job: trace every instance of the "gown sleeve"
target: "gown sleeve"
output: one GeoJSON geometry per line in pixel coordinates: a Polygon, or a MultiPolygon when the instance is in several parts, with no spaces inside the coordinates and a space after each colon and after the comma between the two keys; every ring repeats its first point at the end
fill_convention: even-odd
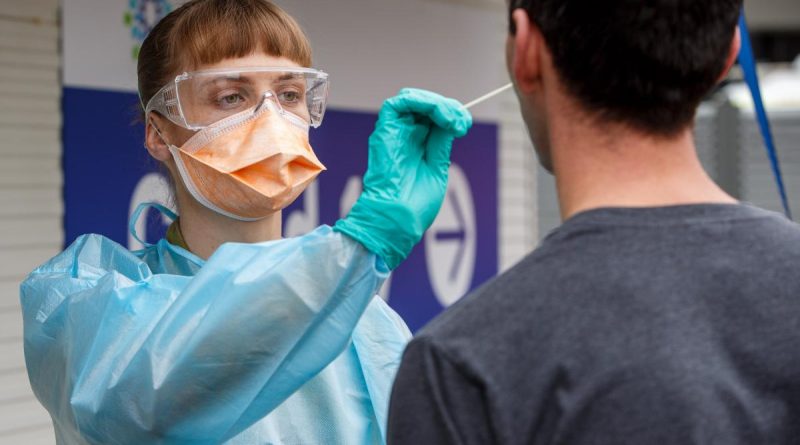
{"type": "Polygon", "coordinates": [[[346,236],[324,226],[305,236],[259,244],[223,244],[194,277],[152,273],[147,264],[123,247],[99,235],[84,235],[59,255],[37,269],[21,284],[26,362],[32,387],[60,430],[81,442],[110,444],[129,443],[221,443],[257,422],[334,360],[346,347],[359,318],[389,273],[383,261],[346,236]]]}

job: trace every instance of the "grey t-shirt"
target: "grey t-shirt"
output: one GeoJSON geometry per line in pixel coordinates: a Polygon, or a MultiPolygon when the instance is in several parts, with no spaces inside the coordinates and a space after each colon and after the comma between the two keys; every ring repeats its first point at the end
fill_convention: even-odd
{"type": "Polygon", "coordinates": [[[800,443],[800,227],[777,214],[746,205],[689,205],[685,206],[633,209],[600,209],[579,213],[549,235],[532,255],[457,304],[425,328],[407,348],[391,397],[389,444],[702,444],[743,445],[800,443]]]}

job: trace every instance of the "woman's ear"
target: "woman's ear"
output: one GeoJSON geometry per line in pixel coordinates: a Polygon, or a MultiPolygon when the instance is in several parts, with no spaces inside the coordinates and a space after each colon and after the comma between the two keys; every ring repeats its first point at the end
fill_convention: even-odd
{"type": "Polygon", "coordinates": [[[159,128],[161,121],[160,116],[153,114],[146,118],[145,135],[145,146],[152,157],[161,162],[166,162],[171,159],[171,156],[167,142],[163,138],[163,132],[159,128]]]}

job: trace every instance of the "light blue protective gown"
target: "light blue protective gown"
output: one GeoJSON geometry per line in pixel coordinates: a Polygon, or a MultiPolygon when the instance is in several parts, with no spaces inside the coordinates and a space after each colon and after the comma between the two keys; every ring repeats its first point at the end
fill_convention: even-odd
{"type": "Polygon", "coordinates": [[[21,285],[26,362],[33,391],[52,416],[59,444],[368,444],[385,442],[384,430],[392,381],[410,333],[404,323],[375,293],[389,273],[383,261],[349,238],[324,226],[305,236],[257,244],[224,244],[206,261],[164,240],[135,253],[104,237],[90,234],[78,238],[67,250],[34,271],[21,285]]]}

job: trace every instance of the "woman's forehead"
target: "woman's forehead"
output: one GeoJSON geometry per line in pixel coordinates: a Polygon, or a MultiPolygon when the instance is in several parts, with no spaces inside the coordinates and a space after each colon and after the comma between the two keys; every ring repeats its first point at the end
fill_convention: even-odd
{"type": "Polygon", "coordinates": [[[200,66],[185,69],[182,71],[200,71],[218,69],[232,69],[241,68],[264,67],[275,67],[300,68],[301,65],[285,57],[277,57],[262,52],[258,52],[242,57],[227,58],[212,64],[204,64],[200,66]]]}

